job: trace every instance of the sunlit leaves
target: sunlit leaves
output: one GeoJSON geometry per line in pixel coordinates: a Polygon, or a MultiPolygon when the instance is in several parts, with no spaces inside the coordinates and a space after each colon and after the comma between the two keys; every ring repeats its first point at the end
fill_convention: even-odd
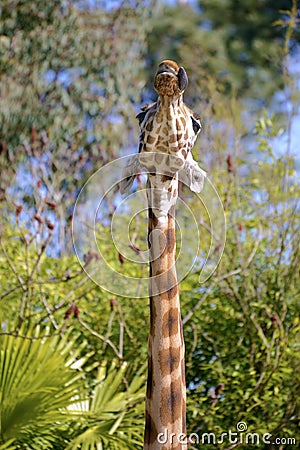
{"type": "MultiPolygon", "coordinates": [[[[214,275],[203,286],[198,283],[199,273],[189,274],[180,287],[186,347],[189,431],[200,432],[208,429],[220,433],[233,429],[238,419],[245,419],[252,431],[293,434],[299,407],[298,383],[295,376],[299,371],[299,181],[296,175],[297,161],[290,146],[291,115],[296,113],[299,94],[291,77],[283,98],[289,117],[279,117],[266,110],[252,116],[249,96],[245,102],[248,109],[242,108],[245,92],[264,99],[268,104],[275,85],[287,82],[287,71],[275,77],[296,35],[295,2],[290,13],[285,10],[278,23],[284,30],[272,26],[275,3],[266,15],[250,0],[232,8],[232,2],[201,2],[202,11],[192,9],[187,4],[168,8],[148,2],[116,2],[123,8],[87,8],[85,2],[5,1],[1,3],[0,50],[1,74],[1,129],[0,150],[2,215],[0,269],[2,327],[11,336],[1,336],[2,388],[0,450],[14,450],[17,438],[19,447],[41,450],[75,448],[87,449],[140,448],[143,429],[143,404],[149,309],[148,300],[120,298],[102,290],[89,279],[83,269],[100,256],[86,252],[82,269],[73,253],[69,231],[73,205],[79,189],[94,170],[138,144],[138,127],[134,112],[145,93],[146,80],[153,77],[155,60],[173,56],[187,68],[190,82],[185,94],[188,102],[196,106],[204,126],[193,154],[215,185],[224,204],[227,227],[227,243],[222,260],[214,275]],[[38,324],[40,328],[28,328],[26,339],[13,336],[21,333],[27,323],[38,324]],[[83,398],[67,410],[72,395],[84,392],[83,398]],[[85,371],[81,363],[88,357],[92,369],[85,371]],[[48,338],[38,339],[44,332],[46,326],[48,338]],[[278,48],[283,36],[285,48],[278,48]],[[76,365],[70,366],[76,354],[76,365]],[[100,364],[98,376],[94,368],[100,364]]],[[[108,221],[116,206],[113,196],[104,215],[107,221],[97,223],[96,238],[112,268],[133,277],[148,276],[148,264],[134,264],[112,242],[108,221]]],[[[133,254],[147,249],[147,219],[136,216],[129,228],[133,254]]],[[[180,230],[194,243],[188,222],[180,230]]],[[[203,234],[202,249],[210,245],[203,234]]],[[[124,230],[117,228],[116,239],[120,239],[124,230]]],[[[208,221],[204,212],[199,219],[208,221]]]]}
{"type": "MultiPolygon", "coordinates": [[[[122,386],[126,372],[126,364],[124,364],[118,370],[114,361],[110,367],[103,365],[99,370],[94,391],[92,396],[88,402],[79,403],[75,406],[77,410],[75,414],[82,414],[86,422],[86,430],[82,432],[68,445],[67,450],[80,448],[83,450],[91,450],[101,448],[111,448],[117,450],[141,448],[142,442],[142,433],[145,389],[144,382],[144,368],[138,372],[127,386],[122,386]]],[[[83,428],[75,426],[75,434],[83,428]]]]}
{"type": "Polygon", "coordinates": [[[83,394],[83,383],[79,381],[84,374],[72,369],[72,364],[76,363],[79,370],[88,358],[88,354],[80,361],[75,362],[83,349],[84,345],[77,346],[76,339],[72,338],[67,333],[62,340],[59,336],[46,337],[50,330],[42,330],[38,327],[30,327],[23,325],[20,329],[18,335],[10,334],[10,323],[4,324],[5,334],[0,337],[1,350],[0,354],[1,378],[1,443],[15,443],[29,448],[29,442],[35,448],[53,448],[54,441],[53,432],[58,433],[60,428],[65,431],[64,421],[66,416],[66,408],[73,403],[75,398],[80,398],[83,394]],[[69,353],[71,345],[73,349],[73,354],[69,353]]]}

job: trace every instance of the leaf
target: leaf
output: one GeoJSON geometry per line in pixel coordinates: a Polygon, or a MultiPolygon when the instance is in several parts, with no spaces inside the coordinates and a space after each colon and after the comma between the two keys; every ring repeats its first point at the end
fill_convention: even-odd
{"type": "Polygon", "coordinates": [[[88,429],[82,432],[68,445],[67,450],[74,450],[78,448],[89,450],[101,448],[126,450],[129,449],[142,448],[143,437],[145,385],[145,381],[144,368],[138,372],[131,382],[126,387],[123,383],[126,374],[127,364],[123,364],[118,368],[114,360],[109,368],[106,362],[99,368],[96,386],[89,402],[78,403],[76,414],[83,414],[89,425],[88,429]]]}
{"type": "MultiPolygon", "coordinates": [[[[40,438],[49,449],[53,448],[53,434],[49,435],[48,429],[60,429],[59,423],[63,423],[66,418],[67,407],[74,402],[74,397],[81,397],[83,393],[83,386],[77,383],[83,376],[83,372],[79,372],[70,368],[71,362],[75,363],[78,352],[73,355],[70,362],[70,355],[64,351],[65,343],[70,342],[75,347],[76,338],[71,338],[69,333],[65,334],[63,338],[56,336],[44,338],[40,327],[27,327],[23,325],[19,331],[19,337],[7,334],[0,336],[0,373],[2,374],[0,382],[1,402],[1,434],[3,443],[16,442],[25,444],[40,438]]],[[[81,366],[87,361],[88,357],[84,357],[81,362],[81,366]]]]}

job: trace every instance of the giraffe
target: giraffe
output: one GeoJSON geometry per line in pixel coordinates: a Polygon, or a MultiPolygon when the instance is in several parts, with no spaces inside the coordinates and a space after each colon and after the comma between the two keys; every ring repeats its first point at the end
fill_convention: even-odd
{"type": "Polygon", "coordinates": [[[195,192],[200,192],[203,186],[205,173],[193,159],[191,152],[195,140],[201,129],[200,119],[183,103],[183,93],[188,83],[187,75],[183,67],[179,67],[175,61],[165,60],[159,64],[154,81],[154,87],[158,95],[158,101],[152,104],[145,106],[137,116],[141,128],[139,148],[139,153],[132,158],[124,170],[120,188],[121,194],[129,191],[136,174],[144,169],[147,169],[148,235],[150,275],[149,280],[150,314],[150,330],[148,344],[148,371],[146,401],[146,418],[144,438],[144,450],[173,449],[186,449],[186,397],[184,343],[180,309],[179,291],[175,263],[176,257],[175,208],[178,195],[178,179],[182,180],[195,192]]]}

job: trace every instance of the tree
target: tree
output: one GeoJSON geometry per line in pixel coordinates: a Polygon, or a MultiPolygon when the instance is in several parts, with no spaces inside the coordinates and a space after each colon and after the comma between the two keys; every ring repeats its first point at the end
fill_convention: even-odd
{"type": "Polygon", "coordinates": [[[1,406],[0,448],[13,450],[21,447],[25,449],[71,449],[84,448],[95,449],[103,444],[106,448],[123,449],[132,449],[141,446],[143,413],[144,383],[143,368],[131,379],[127,379],[127,368],[125,362],[120,368],[114,363],[108,367],[107,362],[103,359],[96,379],[88,385],[85,379],[90,371],[98,367],[99,363],[86,365],[92,353],[84,351],[88,341],[80,342],[79,333],[73,336],[71,327],[64,335],[49,335],[50,328],[43,330],[39,327],[22,325],[17,333],[11,331],[8,323],[5,332],[0,332],[1,406]]]}
{"type": "Polygon", "coordinates": [[[74,403],[75,398],[81,398],[84,394],[83,372],[75,371],[75,365],[79,371],[88,358],[88,354],[80,360],[79,357],[84,345],[77,346],[76,338],[70,338],[70,333],[65,334],[63,340],[58,336],[47,338],[47,330],[43,331],[38,327],[21,326],[17,335],[10,332],[10,324],[6,323],[6,332],[1,332],[0,338],[1,352],[0,366],[2,375],[1,380],[1,444],[9,444],[9,448],[15,448],[46,449],[55,448],[56,442],[63,446],[69,434],[67,423],[71,420],[70,413],[68,416],[67,408],[74,403]],[[73,346],[74,351],[71,357],[70,350],[73,346]]]}
{"type": "MultiPolygon", "coordinates": [[[[299,219],[297,162],[292,145],[292,122],[298,108],[296,84],[288,64],[293,42],[297,41],[295,12],[275,15],[273,5],[262,1],[262,11],[278,23],[265,29],[255,29],[265,21],[255,1],[233,6],[232,2],[212,2],[216,9],[201,1],[201,12],[184,3],[175,8],[157,6],[149,11],[147,2],[127,2],[113,9],[87,8],[85,2],[14,2],[3,1],[1,28],[1,153],[0,157],[2,190],[0,244],[0,293],[2,374],[9,373],[2,380],[1,424],[11,421],[8,405],[15,405],[15,411],[22,411],[13,380],[19,380],[25,400],[39,382],[43,383],[42,397],[34,398],[44,411],[49,411],[54,429],[49,433],[49,423],[32,420],[29,425],[19,412],[13,420],[17,430],[10,434],[2,427],[0,448],[30,447],[33,433],[35,448],[93,448],[101,443],[104,448],[131,448],[140,446],[143,427],[144,364],[147,359],[148,300],[119,297],[100,288],[84,273],[93,265],[99,269],[99,254],[86,251],[81,268],[75,255],[68,252],[71,208],[86,176],[127,149],[136,148],[138,128],[134,115],[140,93],[145,90],[147,76],[152,77],[157,60],[167,57],[176,59],[187,68],[190,83],[185,95],[188,103],[201,114],[203,130],[193,153],[217,188],[224,205],[227,224],[227,242],[221,263],[212,277],[203,285],[198,285],[199,272],[190,273],[180,285],[186,347],[188,393],[188,432],[221,434],[236,429],[237,422],[246,422],[249,432],[268,433],[281,437],[296,436],[296,421],[299,416],[299,396],[297,343],[299,334],[299,219]],[[269,104],[275,88],[274,70],[281,70],[278,80],[284,83],[284,103],[292,112],[263,110],[258,113],[245,106],[263,89],[260,99],[269,104]],[[265,64],[271,55],[274,35],[283,61],[274,60],[267,71],[265,64]],[[87,361],[80,372],[66,364],[76,356],[76,364],[87,361]],[[81,399],[69,398],[68,380],[76,393],[81,399]],[[61,410],[48,392],[55,389],[61,410]],[[26,387],[22,386],[20,377],[26,368],[26,387]],[[269,87],[262,85],[260,75],[271,81],[269,87]],[[17,361],[16,367],[5,365],[7,361],[17,361]],[[247,52],[244,64],[240,64],[242,53],[247,52]],[[230,39],[233,28],[238,39],[230,39]],[[60,420],[62,410],[67,422],[60,420]]],[[[146,264],[135,265],[120,252],[111,239],[110,219],[120,201],[117,191],[113,191],[95,230],[97,242],[102,245],[108,262],[115,271],[139,278],[149,272],[146,264]]],[[[146,248],[145,216],[135,216],[130,222],[131,251],[137,253],[146,248]]],[[[200,225],[202,251],[207,250],[210,242],[208,217],[202,206],[196,219],[200,225]]],[[[180,231],[194,244],[195,239],[189,222],[184,222],[180,231]]],[[[182,193],[190,206],[196,205],[196,197],[188,197],[183,188],[182,193]]],[[[238,448],[250,448],[247,443],[239,443],[238,448]]],[[[118,218],[127,221],[126,210],[118,218]]],[[[229,448],[225,441],[219,448],[229,448]]],[[[185,250],[179,241],[178,250],[185,250]]]]}
{"type": "Polygon", "coordinates": [[[186,3],[175,6],[162,7],[159,15],[153,18],[153,29],[149,35],[150,63],[157,62],[166,55],[179,61],[183,61],[189,69],[190,80],[192,85],[191,92],[198,92],[208,100],[209,96],[209,85],[212,79],[229,95],[234,91],[240,96],[253,98],[260,106],[262,101],[268,102],[274,92],[283,87],[281,73],[284,56],[283,51],[286,30],[290,25],[293,30],[289,40],[289,51],[296,50],[300,39],[299,31],[297,25],[297,2],[286,0],[271,1],[267,0],[250,0],[245,2],[225,1],[211,1],[201,0],[198,7],[193,7],[186,3]]]}
{"type": "Polygon", "coordinates": [[[0,63],[3,68],[1,78],[1,110],[0,114],[1,128],[1,171],[5,175],[1,179],[2,200],[6,196],[12,177],[21,171],[26,173],[35,181],[23,189],[27,191],[22,200],[29,201],[33,194],[33,186],[40,182],[48,200],[55,203],[58,218],[60,251],[70,250],[70,222],[66,219],[71,215],[73,203],[87,173],[93,168],[106,162],[120,153],[121,149],[128,147],[131,128],[127,123],[132,123],[135,112],[133,102],[138,100],[143,83],[139,78],[142,65],[141,56],[145,49],[145,31],[143,18],[147,17],[147,10],[140,7],[136,9],[128,3],[121,9],[106,11],[102,9],[86,10],[60,0],[51,3],[43,1],[28,2],[19,0],[12,9],[9,0],[3,2],[1,9],[1,46],[0,63]],[[139,29],[139,40],[134,36],[139,29]]]}
{"type": "MultiPolygon", "coordinates": [[[[186,334],[187,352],[188,409],[189,429],[200,436],[208,430],[220,438],[223,432],[239,431],[236,427],[240,421],[247,423],[248,432],[260,434],[271,433],[275,439],[285,437],[296,438],[299,415],[299,383],[295,376],[299,369],[299,359],[295,354],[299,332],[299,243],[299,186],[294,168],[295,158],[288,158],[285,153],[279,157],[273,154],[273,145],[282,133],[275,120],[265,112],[252,131],[257,138],[260,153],[253,153],[252,163],[242,177],[239,171],[243,162],[239,157],[240,140],[236,137],[235,155],[229,154],[219,173],[219,191],[222,195],[227,221],[227,240],[225,250],[220,266],[204,289],[199,288],[197,278],[184,281],[185,316],[183,320],[186,334]]],[[[226,440],[218,443],[220,448],[229,448],[231,443],[226,440]]],[[[248,444],[243,441],[238,448],[248,448],[248,444]]]]}
{"type": "Polygon", "coordinates": [[[77,413],[79,421],[79,427],[78,422],[74,424],[77,436],[73,439],[67,447],[67,450],[75,450],[78,448],[91,449],[96,449],[101,445],[105,448],[111,448],[115,450],[142,448],[142,438],[144,403],[144,397],[145,393],[144,384],[144,368],[138,372],[127,386],[125,391],[120,391],[120,385],[122,385],[126,372],[126,363],[119,370],[114,363],[109,368],[102,366],[99,370],[94,391],[88,402],[87,401],[77,405],[77,413]]]}

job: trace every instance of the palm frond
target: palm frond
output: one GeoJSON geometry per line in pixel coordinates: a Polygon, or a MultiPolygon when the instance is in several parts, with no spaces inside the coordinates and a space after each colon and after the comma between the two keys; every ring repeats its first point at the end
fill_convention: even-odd
{"type": "Polygon", "coordinates": [[[124,383],[127,366],[124,362],[120,368],[113,362],[109,368],[105,363],[99,369],[96,386],[89,402],[83,402],[78,404],[78,414],[85,417],[87,422],[87,426],[85,430],[80,432],[76,438],[68,445],[67,450],[73,450],[77,449],[86,450],[103,450],[107,449],[116,450],[135,450],[142,447],[142,439],[144,419],[145,377],[145,368],[143,367],[134,377],[129,384],[124,383]]]}
{"type": "Polygon", "coordinates": [[[21,442],[25,449],[29,441],[32,446],[27,448],[49,449],[53,448],[54,436],[54,429],[59,429],[63,426],[66,407],[74,402],[74,398],[83,398],[79,380],[83,377],[83,372],[73,369],[72,365],[77,364],[77,369],[85,363],[90,355],[86,355],[78,364],[78,357],[82,351],[84,344],[78,345],[76,341],[78,336],[71,338],[69,332],[62,337],[56,336],[49,338],[43,337],[48,331],[42,331],[40,327],[27,327],[23,326],[19,333],[22,337],[6,334],[0,336],[0,417],[0,444],[5,449],[11,449],[10,445],[21,442]]]}

